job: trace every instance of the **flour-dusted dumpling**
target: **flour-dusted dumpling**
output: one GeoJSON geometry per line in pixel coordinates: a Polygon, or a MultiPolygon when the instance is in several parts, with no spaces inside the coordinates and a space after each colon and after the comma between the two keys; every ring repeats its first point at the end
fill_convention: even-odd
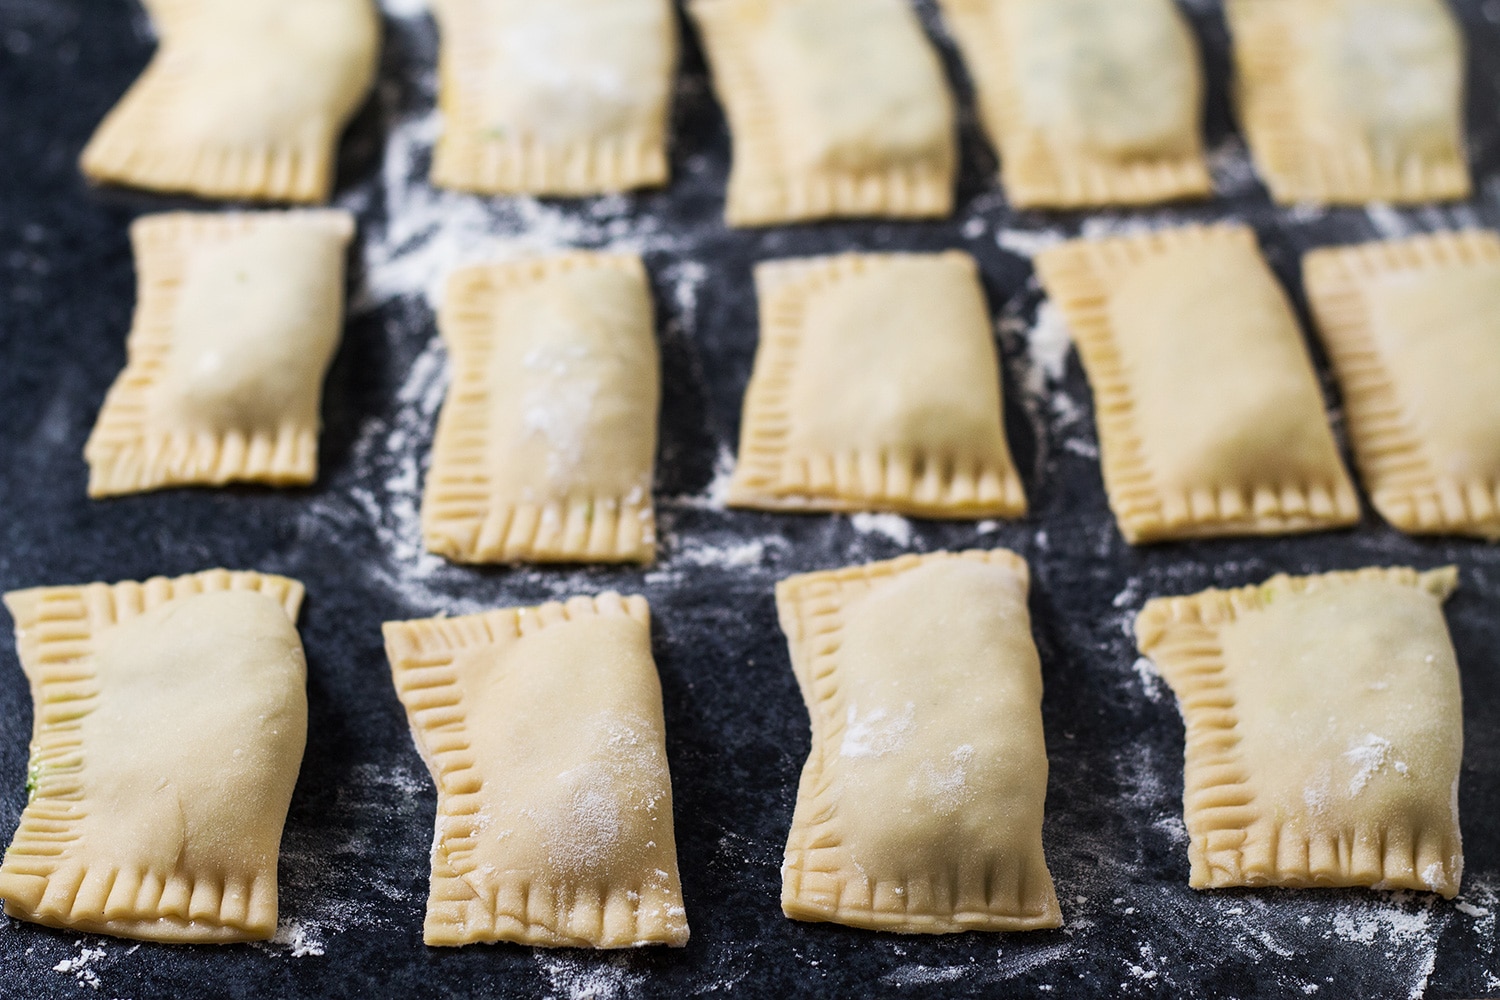
{"type": "Polygon", "coordinates": [[[162,41],[145,72],[104,120],[82,154],[82,169],[93,180],[213,197],[308,202],[326,201],[333,185],[338,138],[374,82],[379,42],[379,19],[372,0],[144,0],[162,41]]]}
{"type": "Polygon", "coordinates": [[[57,927],[157,941],[203,943],[270,939],[277,928],[277,865],[281,834],[303,754],[307,722],[305,659],[295,623],[304,588],[293,580],[255,573],[214,570],[174,579],[33,589],[6,594],[5,603],[15,620],[20,658],[33,692],[34,720],[26,807],[0,867],[0,893],[8,916],[57,927]]]}
{"type": "Polygon", "coordinates": [[[96,497],[181,485],[250,481],[282,485],[311,483],[316,477],[321,385],[342,333],[346,249],[354,230],[353,218],[345,211],[312,210],[295,212],[217,215],[179,213],[141,218],[130,228],[138,272],[138,302],[127,344],[128,364],[109,391],[84,453],[90,467],[89,494],[96,497]]]}
{"type": "Polygon", "coordinates": [[[1500,234],[1472,231],[1314,251],[1304,258],[1305,283],[1319,329],[1339,376],[1357,461],[1374,506],[1390,522],[1405,531],[1417,533],[1462,533],[1500,540],[1500,234]]]}
{"type": "Polygon", "coordinates": [[[1070,207],[1154,202],[1209,195],[1212,183],[1202,151],[1201,124],[1204,86],[1200,55],[1192,32],[1173,0],[942,0],[941,6],[974,81],[985,126],[1000,154],[1002,178],[1009,201],[1016,206],[1070,207]]]}
{"type": "Polygon", "coordinates": [[[384,633],[395,685],[408,714],[415,740],[438,788],[438,804],[424,940],[431,946],[503,941],[543,946],[614,948],[687,943],[688,933],[677,865],[661,691],[650,645],[649,612],[645,598],[608,593],[529,608],[511,608],[462,617],[386,623],[384,633]]]}
{"type": "Polygon", "coordinates": [[[1357,522],[1360,506],[1328,424],[1320,389],[1291,305],[1259,253],[1252,229],[1236,225],[1194,226],[1102,241],[1078,240],[1045,251],[1035,259],[1041,282],[1069,322],[1094,393],[1105,485],[1122,533],[1132,544],[1174,538],[1311,531],[1357,522]]]}
{"type": "Polygon", "coordinates": [[[1023,930],[1058,927],[1062,917],[1043,853],[1042,826],[1048,767],[1041,718],[1042,680],[1027,607],[1028,571],[1024,560],[1006,550],[934,554],[792,577],[776,587],[778,614],[790,646],[792,665],[812,720],[812,749],[802,775],[783,868],[782,907],[790,918],[910,933],[1023,930]]]}
{"type": "Polygon", "coordinates": [[[940,63],[907,0],[693,0],[689,8],[699,27],[716,88],[729,119],[735,148],[726,209],[729,224],[747,226],[838,216],[945,216],[951,213],[957,159],[953,105],[940,63]]]}
{"type": "Polygon", "coordinates": [[[891,510],[924,517],[1019,517],[1027,502],[1004,435],[999,368],[987,306],[974,259],[959,251],[936,254],[855,254],[764,263],[755,269],[761,316],[761,340],[745,401],[738,460],[729,494],[730,505],[777,510],[891,510]]]}
{"type": "Polygon", "coordinates": [[[651,492],[661,383],[651,296],[643,264],[637,256],[581,253],[462,269],[451,278],[438,325],[453,357],[453,381],[439,421],[422,513],[427,550],[464,562],[557,561],[651,562],[656,544],[651,492]]]}
{"type": "Polygon", "coordinates": [[[671,0],[436,0],[434,7],[441,30],[440,73],[444,129],[434,152],[433,181],[442,186],[477,192],[588,195],[664,184],[668,178],[667,135],[672,86],[677,60],[677,26],[671,0]]]}
{"type": "Polygon", "coordinates": [[[1233,37],[1240,116],[1258,170],[1277,202],[1363,203],[1373,201],[1412,202],[1466,198],[1471,189],[1463,136],[1464,42],[1460,27],[1444,0],[1228,0],[1226,9],[1233,37]]]}
{"type": "Polygon", "coordinates": [[[1155,662],[1177,695],[1187,725],[1185,811],[1193,887],[1277,886],[1298,887],[1353,886],[1434,891],[1450,898],[1458,893],[1463,864],[1458,813],[1458,791],[1463,739],[1459,669],[1440,605],[1457,585],[1457,571],[1451,567],[1427,572],[1377,568],[1297,578],[1278,576],[1261,585],[1149,601],[1135,625],[1140,651],[1155,662]]]}

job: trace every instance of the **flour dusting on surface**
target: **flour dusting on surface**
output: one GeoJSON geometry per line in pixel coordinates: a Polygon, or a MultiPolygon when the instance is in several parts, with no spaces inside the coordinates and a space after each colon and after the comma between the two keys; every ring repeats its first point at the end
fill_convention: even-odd
{"type": "Polygon", "coordinates": [[[911,546],[913,534],[913,526],[910,520],[898,514],[889,513],[859,512],[849,515],[850,525],[860,534],[881,536],[903,547],[911,546]]]}
{"type": "Polygon", "coordinates": [[[86,987],[96,991],[101,988],[101,980],[97,972],[92,966],[107,955],[104,947],[89,947],[79,942],[79,953],[76,957],[62,960],[53,966],[53,971],[72,975],[80,987],[86,987]]]}
{"type": "Polygon", "coordinates": [[[534,957],[550,989],[544,996],[549,1000],[625,1000],[636,995],[638,988],[646,982],[645,974],[631,971],[619,958],[604,955],[579,957],[561,953],[551,953],[544,949],[536,949],[534,957]]]}

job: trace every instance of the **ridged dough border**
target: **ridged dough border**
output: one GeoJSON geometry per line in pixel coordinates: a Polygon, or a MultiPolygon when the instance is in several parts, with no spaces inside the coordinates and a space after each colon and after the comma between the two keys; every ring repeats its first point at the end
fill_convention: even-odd
{"type": "Polygon", "coordinates": [[[127,341],[127,364],[109,390],[83,453],[90,468],[88,494],[96,498],[185,485],[221,485],[231,482],[257,482],[281,486],[310,484],[316,479],[319,427],[284,424],[275,433],[230,431],[221,434],[148,430],[147,415],[151,398],[162,377],[173,348],[178,305],[191,257],[201,247],[223,243],[266,226],[312,226],[326,229],[347,243],[354,234],[354,217],[346,211],[315,209],[274,212],[212,214],[183,212],[141,217],[129,228],[137,269],[137,303],[127,341]]]}
{"type": "Polygon", "coordinates": [[[922,566],[948,560],[968,560],[1001,567],[1030,587],[1027,561],[1006,549],[904,555],[884,562],[797,575],[777,583],[775,592],[778,616],[789,645],[793,670],[811,719],[813,749],[799,781],[798,801],[811,803],[812,822],[792,823],[782,870],[782,906],[787,915],[797,919],[820,920],[879,930],[934,934],[967,931],[1018,931],[1060,927],[1061,912],[1044,858],[1016,857],[1017,877],[976,887],[989,902],[985,910],[955,913],[935,903],[965,896],[957,871],[933,872],[928,880],[910,880],[899,887],[876,886],[855,867],[838,867],[841,852],[826,827],[839,806],[819,748],[837,745],[848,722],[838,709],[840,685],[838,653],[844,614],[844,589],[851,584],[879,585],[922,566]],[[900,901],[899,910],[879,904],[900,901]]]}
{"type": "Polygon", "coordinates": [[[1021,108],[1021,89],[1026,83],[1015,76],[1015,40],[1008,37],[999,9],[1011,0],[938,0],[974,85],[983,126],[999,155],[1002,184],[1011,206],[1067,209],[1115,205],[1136,205],[1209,197],[1214,189],[1197,132],[1194,151],[1175,156],[1144,158],[1125,164],[1093,156],[1085,149],[1057,148],[1045,131],[1029,123],[1021,108]]]}
{"type": "Polygon", "coordinates": [[[480,893],[464,876],[463,857],[480,831],[483,777],[469,743],[466,695],[452,662],[459,652],[508,643],[556,625],[596,617],[625,616],[650,629],[650,613],[646,598],[609,592],[593,597],[575,597],[534,607],[507,608],[467,616],[384,623],[383,632],[394,684],[413,731],[414,740],[438,788],[438,804],[433,845],[430,893],[424,928],[424,942],[439,947],[499,941],[550,947],[620,948],[654,944],[684,945],[689,931],[679,908],[673,920],[644,921],[638,894],[606,885],[566,886],[563,879],[512,872],[491,874],[492,892],[480,893]]]}
{"type": "Polygon", "coordinates": [[[1449,851],[1433,851],[1432,831],[1378,829],[1364,830],[1358,844],[1382,844],[1378,856],[1339,839],[1306,837],[1272,817],[1259,815],[1252,805],[1251,776],[1238,751],[1238,718],[1220,638],[1221,629],[1244,616],[1254,614],[1277,594],[1302,593],[1364,581],[1380,581],[1420,589],[1443,601],[1457,588],[1458,576],[1454,566],[1422,572],[1409,568],[1370,568],[1302,577],[1279,575],[1260,585],[1150,600],[1135,620],[1137,647],[1157,665],[1178,698],[1186,726],[1184,817],[1189,836],[1190,886],[1201,889],[1252,886],[1377,887],[1439,892],[1450,898],[1457,893],[1459,875],[1448,867],[1449,851]],[[1436,863],[1444,876],[1436,887],[1422,876],[1436,863]],[[1281,861],[1289,857],[1303,859],[1302,870],[1287,869],[1281,861]]]}
{"type": "MultiPolygon", "coordinates": [[[[1311,251],[1303,260],[1304,282],[1319,332],[1338,374],[1356,459],[1373,504],[1385,519],[1403,531],[1416,534],[1459,533],[1500,540],[1500,483],[1442,476],[1417,429],[1402,408],[1397,375],[1385,362],[1373,338],[1366,292],[1371,285],[1394,276],[1418,276],[1452,266],[1500,262],[1500,237],[1488,231],[1431,234],[1409,239],[1311,251]]],[[[1454,378],[1462,378],[1461,359],[1454,358],[1454,378]]]]}
{"type": "Polygon", "coordinates": [[[155,577],[145,581],[34,588],[6,593],[3,601],[14,619],[20,660],[31,687],[35,709],[30,766],[34,792],[0,866],[0,894],[12,916],[67,929],[178,943],[268,940],[276,932],[278,895],[275,870],[232,893],[217,879],[194,879],[180,871],[164,881],[123,866],[107,873],[102,880],[88,867],[72,868],[66,883],[56,879],[87,806],[81,777],[88,766],[79,721],[94,709],[100,690],[93,664],[96,636],[103,630],[181,598],[234,590],[256,591],[277,601],[295,625],[304,595],[303,584],[288,578],[254,572],[216,569],[174,578],[155,577]],[[102,883],[110,888],[93,905],[118,912],[104,919],[49,919],[38,907],[75,909],[84,889],[102,883]]]}
{"type": "MultiPolygon", "coordinates": [[[[1028,509],[1024,488],[1008,449],[973,468],[962,468],[918,449],[907,461],[889,453],[845,453],[810,456],[806,461],[792,462],[787,449],[788,431],[795,418],[790,397],[806,333],[805,314],[808,302],[849,277],[888,266],[891,258],[925,255],[842,254],[838,256],[765,262],[755,268],[755,281],[760,307],[760,342],[746,393],[737,461],[729,489],[730,506],[793,511],[842,511],[885,510],[927,518],[1022,517],[1028,509]]],[[[972,261],[966,254],[951,251],[938,256],[972,261]]]]}
{"type": "Polygon", "coordinates": [[[1311,531],[1356,523],[1360,516],[1358,497],[1346,476],[1328,483],[1255,482],[1213,490],[1206,487],[1177,495],[1157,487],[1136,424],[1137,396],[1122,362],[1108,303],[1121,275],[1135,265],[1167,250],[1225,241],[1254,243],[1254,232],[1242,226],[1195,225],[1106,240],[1077,240],[1043,251],[1034,262],[1043,285],[1064,314],[1089,377],[1101,442],[1101,465],[1111,507],[1128,542],[1135,544],[1167,539],[1311,531]]]}

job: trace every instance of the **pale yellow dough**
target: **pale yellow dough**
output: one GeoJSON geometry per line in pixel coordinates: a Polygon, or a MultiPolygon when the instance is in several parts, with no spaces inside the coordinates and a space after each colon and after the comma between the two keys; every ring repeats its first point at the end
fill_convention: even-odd
{"type": "Polygon", "coordinates": [[[1462,533],[1500,540],[1500,234],[1473,230],[1314,251],[1304,258],[1305,282],[1317,324],[1339,376],[1356,457],[1373,504],[1384,517],[1402,530],[1415,533],[1462,533]]]}
{"type": "Polygon", "coordinates": [[[906,0],[693,0],[688,7],[699,28],[716,89],[730,122],[735,147],[725,212],[730,225],[751,226],[838,216],[946,216],[951,213],[957,159],[953,104],[938,58],[906,0]]]}
{"type": "Polygon", "coordinates": [[[1252,229],[1237,225],[1188,227],[1102,241],[1074,240],[1037,255],[1040,280],[1069,323],[1094,392],[1105,484],[1123,535],[1132,543],[1191,537],[1312,531],[1358,522],[1358,500],[1335,445],[1308,352],[1287,297],[1260,256],[1252,229]]]}
{"type": "Polygon", "coordinates": [[[247,481],[283,485],[311,483],[316,477],[321,386],[342,332],[345,252],[354,230],[353,216],[344,211],[306,210],[297,212],[224,215],[181,213],[143,217],[130,228],[138,272],[138,302],[127,344],[128,364],[111,388],[84,451],[90,468],[89,495],[99,497],[183,485],[247,481]]]}
{"type": "Polygon", "coordinates": [[[677,866],[660,686],[650,648],[649,612],[645,598],[608,593],[529,608],[510,608],[466,617],[385,623],[384,634],[395,685],[439,793],[424,941],[431,946],[506,941],[541,946],[619,948],[654,944],[685,945],[688,933],[677,866]]]}
{"type": "Polygon", "coordinates": [[[453,358],[453,382],[439,420],[422,513],[424,539],[428,550],[462,562],[562,561],[649,562],[654,557],[655,527],[651,493],[661,381],[651,297],[644,267],[637,256],[581,253],[462,269],[451,278],[438,325],[453,358]]]}
{"type": "Polygon", "coordinates": [[[782,907],[790,918],[909,933],[1027,930],[1060,926],[1061,915],[1041,843],[1048,766],[1042,730],[1040,665],[1027,610],[1028,571],[1024,559],[1004,550],[907,556],[893,561],[792,577],[776,587],[778,613],[812,725],[812,750],[802,775],[783,867],[782,907]]]}
{"type": "Polygon", "coordinates": [[[433,182],[442,186],[484,193],[587,195],[665,184],[668,176],[667,131],[673,80],[677,62],[677,27],[671,0],[439,0],[434,5],[441,32],[439,101],[446,122],[433,156],[433,182]]]}
{"type": "Polygon", "coordinates": [[[203,943],[270,939],[277,927],[277,864],[281,834],[304,749],[307,720],[305,659],[294,623],[304,591],[297,581],[254,573],[213,570],[174,579],[33,589],[6,594],[35,708],[30,764],[32,791],[0,868],[0,894],[10,917],[81,931],[168,942],[203,943]]]}
{"type": "Polygon", "coordinates": [[[1173,0],[941,0],[940,5],[973,79],[985,128],[1000,152],[1002,179],[1009,202],[1016,207],[1071,207],[1144,203],[1208,196],[1213,188],[1202,150],[1201,127],[1204,82],[1196,40],[1173,0]]]}
{"type": "Polygon", "coordinates": [[[374,81],[379,43],[379,18],[370,0],[144,0],[162,41],[151,64],[99,127],[82,154],[82,169],[92,180],[213,197],[305,202],[326,201],[333,186],[337,140],[374,81]]]}
{"type": "Polygon", "coordinates": [[[1372,201],[1417,202],[1468,198],[1471,188],[1463,136],[1464,40],[1458,24],[1444,0],[1227,0],[1226,10],[1234,43],[1239,113],[1258,170],[1277,202],[1363,203],[1372,201]]]}
{"type": "Polygon", "coordinates": [[[967,254],[952,251],[938,254],[857,254],[762,263],[755,274],[761,313],[761,340],[745,401],[738,461],[729,490],[730,505],[777,510],[891,510],[922,517],[1022,516],[1026,500],[1004,436],[999,369],[987,307],[975,263],[967,254]]]}
{"type": "Polygon", "coordinates": [[[1452,899],[1458,892],[1463,865],[1458,812],[1458,786],[1462,753],[1462,714],[1458,666],[1440,606],[1457,584],[1457,571],[1451,567],[1422,573],[1409,569],[1368,569],[1299,578],[1278,576],[1259,586],[1150,601],[1137,619],[1137,642],[1175,690],[1187,724],[1185,819],[1190,839],[1191,885],[1196,888],[1361,886],[1432,891],[1452,899]]]}

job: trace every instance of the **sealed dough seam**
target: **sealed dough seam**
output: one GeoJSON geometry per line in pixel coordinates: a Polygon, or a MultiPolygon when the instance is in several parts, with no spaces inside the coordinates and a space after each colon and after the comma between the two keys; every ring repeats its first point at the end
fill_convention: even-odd
{"type": "Polygon", "coordinates": [[[1182,494],[1169,494],[1156,485],[1135,421],[1136,394],[1122,360],[1110,319],[1109,302],[1115,275],[1167,248],[1198,245],[1220,240],[1254,239],[1247,233],[1221,226],[1193,226],[1154,232],[1141,239],[1075,243],[1055,248],[1038,257],[1036,265],[1052,298],[1064,314],[1089,377],[1102,443],[1101,465],[1111,506],[1128,541],[1134,544],[1166,536],[1175,538],[1222,535],[1231,530],[1246,533],[1279,533],[1350,523],[1359,520],[1358,500],[1348,482],[1307,483],[1257,482],[1212,490],[1206,487],[1182,494]]]}
{"type": "Polygon", "coordinates": [[[925,565],[954,559],[985,563],[1008,570],[1028,586],[1030,571],[1024,559],[1006,549],[904,556],[884,562],[806,574],[781,581],[776,588],[777,613],[790,645],[793,670],[811,717],[813,748],[799,782],[798,801],[813,803],[811,822],[794,823],[789,835],[783,872],[782,906],[787,915],[798,919],[825,920],[863,927],[918,933],[945,933],[968,930],[1012,931],[1057,927],[1061,921],[1051,887],[1028,884],[1025,855],[1011,859],[1000,869],[987,869],[981,889],[987,905],[980,911],[950,911],[939,902],[963,897],[962,873],[955,871],[932,872],[925,878],[908,878],[896,884],[876,884],[848,859],[830,825],[838,810],[838,794],[826,758],[829,748],[839,746],[847,721],[840,711],[839,653],[845,586],[879,584],[925,565]],[[879,905],[878,900],[899,900],[900,909],[879,905]],[[1039,907],[1028,907],[1028,898],[1050,901],[1039,907]]]}
{"type": "Polygon", "coordinates": [[[1294,81],[1298,48],[1297,37],[1311,4],[1304,0],[1227,0],[1226,12],[1234,42],[1235,94],[1238,114],[1260,176],[1278,203],[1362,204],[1374,201],[1414,202],[1465,199],[1472,193],[1469,171],[1461,151],[1435,157],[1410,153],[1394,164],[1381,164],[1372,143],[1351,138],[1341,146],[1319,143],[1309,136],[1301,121],[1294,81]]]}
{"type": "Polygon", "coordinates": [[[1440,476],[1430,451],[1402,405],[1396,377],[1374,342],[1366,286],[1391,276],[1418,274],[1451,266],[1500,261],[1500,242],[1491,233],[1473,232],[1436,234],[1399,241],[1316,250],[1304,257],[1304,281],[1322,338],[1336,367],[1358,462],[1374,505],[1386,519],[1405,532],[1420,533],[1460,532],[1490,538],[1500,537],[1500,482],[1440,476]]]}
{"type": "Polygon", "coordinates": [[[746,394],[740,446],[730,492],[731,503],[759,508],[810,511],[855,511],[879,508],[912,516],[939,517],[992,515],[1017,518],[1027,511],[1024,487],[1012,461],[968,463],[918,447],[909,455],[855,450],[834,454],[792,453],[786,444],[794,417],[791,392],[805,336],[807,303],[849,277],[881,267],[880,258],[869,255],[841,255],[831,258],[778,262],[757,268],[756,281],[762,313],[761,344],[746,394]]]}
{"type": "Polygon", "coordinates": [[[137,305],[127,340],[127,365],[107,394],[95,426],[84,448],[90,471],[88,495],[102,497],[174,486],[251,481],[280,485],[304,485],[316,479],[319,427],[288,420],[273,432],[230,429],[220,433],[148,429],[147,415],[151,400],[164,375],[174,342],[178,307],[189,262],[195,248],[224,243],[264,226],[318,226],[347,240],[355,231],[352,216],[341,210],[301,210],[284,213],[223,214],[177,213],[141,218],[130,226],[138,277],[137,305]]]}
{"type": "Polygon", "coordinates": [[[550,142],[532,136],[503,134],[483,120],[485,71],[497,56],[478,22],[473,0],[449,0],[442,9],[443,30],[440,57],[440,107],[446,124],[433,152],[432,180],[439,186],[485,194],[529,194],[572,196],[619,192],[665,184],[669,175],[665,110],[657,122],[644,123],[625,132],[581,141],[550,142]]]}
{"type": "MultiPolygon", "coordinates": [[[[159,33],[159,46],[149,65],[102,120],[80,155],[80,167],[90,179],[167,192],[187,192],[205,197],[312,203],[327,201],[335,180],[337,142],[354,108],[332,107],[312,130],[265,145],[231,145],[208,142],[180,143],[169,141],[173,113],[181,96],[203,88],[201,76],[184,55],[213,17],[210,3],[157,2],[147,4],[152,21],[159,33]]],[[[360,72],[364,81],[374,79],[378,25],[371,11],[369,41],[348,40],[369,47],[360,72]]],[[[369,88],[366,81],[351,89],[362,95],[369,88]]],[[[297,72],[296,66],[278,71],[297,72]]]]}
{"type": "Polygon", "coordinates": [[[467,736],[468,714],[453,657],[465,650],[506,644],[558,624],[598,617],[625,616],[649,628],[649,609],[645,598],[608,592],[593,598],[577,597],[536,607],[502,609],[455,619],[433,619],[384,623],[383,630],[395,687],[408,715],[415,741],[439,791],[429,904],[424,926],[424,941],[435,946],[504,940],[543,946],[597,947],[609,921],[612,935],[637,943],[682,943],[656,923],[643,922],[639,898],[621,908],[622,891],[602,884],[585,887],[569,886],[565,880],[546,880],[533,873],[488,873],[484,895],[465,877],[464,859],[481,833],[482,775],[467,736]]]}
{"type": "Polygon", "coordinates": [[[734,148],[726,201],[726,220],[731,226],[750,227],[831,217],[944,217],[952,213],[955,166],[952,154],[938,162],[930,161],[865,170],[837,169],[786,170],[777,127],[777,110],[757,71],[748,33],[727,0],[691,0],[689,10],[700,29],[705,55],[712,67],[711,79],[730,123],[734,148]]]}
{"type": "Polygon", "coordinates": [[[651,562],[655,554],[654,502],[648,489],[632,490],[622,495],[577,495],[535,503],[519,503],[497,497],[490,450],[491,398],[487,375],[496,349],[494,311],[504,293],[573,270],[608,269],[645,279],[639,259],[625,255],[581,253],[470,268],[452,276],[438,326],[453,358],[453,380],[439,418],[421,516],[424,541],[427,550],[459,562],[560,561],[651,562]]]}
{"type": "Polygon", "coordinates": [[[1426,591],[1442,601],[1457,587],[1457,570],[1451,566],[1421,573],[1411,568],[1374,568],[1302,577],[1280,575],[1260,585],[1150,600],[1136,619],[1137,647],[1157,666],[1176,694],[1187,726],[1184,818],[1189,834],[1190,886],[1201,889],[1248,886],[1369,886],[1431,890],[1416,857],[1423,843],[1421,830],[1392,830],[1388,824],[1356,829],[1353,842],[1313,838],[1255,807],[1254,778],[1239,755],[1238,714],[1220,639],[1222,629],[1241,617],[1253,614],[1281,595],[1306,593],[1361,581],[1385,581],[1426,591]],[[1378,858],[1352,849],[1351,843],[1388,845],[1378,858]]]}
{"type": "Polygon", "coordinates": [[[276,600],[295,623],[305,591],[296,580],[253,572],[215,569],[173,579],[157,577],[143,582],[36,588],[8,593],[3,601],[14,617],[20,661],[31,687],[36,710],[28,778],[32,794],[0,866],[0,894],[10,915],[51,926],[167,941],[197,942],[250,940],[269,937],[276,921],[277,889],[274,875],[229,885],[215,878],[193,878],[183,871],[144,871],[135,866],[115,865],[101,872],[96,864],[80,864],[68,856],[81,834],[75,829],[88,812],[83,776],[87,767],[79,721],[95,709],[100,692],[93,661],[98,632],[181,598],[233,590],[256,591],[276,600]],[[79,911],[99,913],[97,917],[73,915],[79,911]]]}
{"type": "Polygon", "coordinates": [[[1008,37],[999,10],[1004,0],[941,0],[940,4],[976,89],[982,120],[999,157],[1005,195],[1014,207],[1076,208],[1096,205],[1145,204],[1212,195],[1212,180],[1201,150],[1170,156],[1145,157],[1123,164],[1090,155],[1085,149],[1062,149],[1049,142],[1046,132],[1027,123],[1021,107],[1021,89],[1026,84],[1010,71],[1014,64],[1015,40],[1008,37]]]}

